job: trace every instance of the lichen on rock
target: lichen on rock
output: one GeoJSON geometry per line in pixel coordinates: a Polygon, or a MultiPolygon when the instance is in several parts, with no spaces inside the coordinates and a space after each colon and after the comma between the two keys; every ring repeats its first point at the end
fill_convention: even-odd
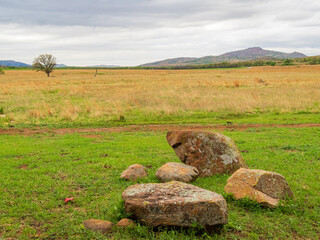
{"type": "Polygon", "coordinates": [[[227,222],[227,205],[225,200],[221,195],[192,185],[176,181],[170,181],[172,182],[162,183],[136,184],[127,188],[121,195],[125,202],[125,210],[134,216],[141,222],[152,227],[165,226],[173,226],[188,227],[195,223],[205,227],[226,224],[227,222]]]}
{"type": "Polygon", "coordinates": [[[262,205],[268,207],[272,208],[277,206],[280,199],[284,199],[286,196],[290,197],[294,196],[287,182],[283,176],[277,173],[262,170],[252,169],[247,169],[241,168],[234,173],[228,180],[227,184],[225,187],[225,193],[231,193],[237,199],[241,199],[247,197],[252,200],[256,201],[262,205]]]}
{"type": "Polygon", "coordinates": [[[223,173],[231,174],[240,168],[247,168],[247,166],[243,159],[239,150],[232,139],[220,133],[214,132],[188,131],[173,131],[167,133],[167,140],[168,142],[182,162],[188,165],[195,167],[199,170],[201,176],[209,176],[217,174],[225,174],[223,173]]]}

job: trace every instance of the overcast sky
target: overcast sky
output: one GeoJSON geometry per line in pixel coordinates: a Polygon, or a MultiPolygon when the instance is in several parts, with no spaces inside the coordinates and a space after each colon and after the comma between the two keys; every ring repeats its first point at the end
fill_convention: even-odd
{"type": "Polygon", "coordinates": [[[15,60],[31,64],[35,56],[44,53],[54,54],[60,64],[84,66],[101,64],[131,66],[169,58],[182,57],[200,57],[210,55],[217,55],[230,51],[259,46],[265,49],[276,50],[287,52],[299,51],[307,55],[320,55],[320,0],[213,0],[93,0],[0,0],[0,60],[15,60]]]}

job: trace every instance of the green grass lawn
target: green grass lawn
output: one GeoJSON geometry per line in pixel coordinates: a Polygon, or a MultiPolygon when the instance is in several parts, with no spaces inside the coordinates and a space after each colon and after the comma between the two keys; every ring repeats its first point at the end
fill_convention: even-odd
{"type": "Polygon", "coordinates": [[[43,127],[56,128],[105,127],[148,124],[178,124],[182,125],[199,124],[207,125],[226,124],[226,122],[230,121],[234,124],[289,124],[312,123],[320,123],[319,112],[299,111],[295,112],[263,111],[258,109],[254,112],[235,113],[231,111],[209,112],[208,111],[196,112],[189,111],[184,113],[184,111],[173,114],[157,113],[159,114],[141,112],[139,111],[131,111],[124,115],[114,115],[112,119],[102,117],[100,118],[89,118],[85,116],[74,121],[57,119],[53,118],[48,120],[47,118],[35,120],[30,119],[29,123],[12,121],[9,117],[0,117],[0,128],[22,128],[43,127]]]}
{"type": "MultiPolygon", "coordinates": [[[[115,222],[126,216],[121,198],[122,191],[133,183],[120,179],[120,174],[131,164],[138,163],[148,166],[149,177],[139,182],[158,182],[155,176],[156,170],[165,163],[171,161],[180,161],[166,141],[165,132],[143,132],[125,133],[98,133],[89,138],[82,134],[19,136],[0,135],[0,239],[105,239],[105,235],[85,229],[82,223],[85,219],[96,218],[115,222]],[[74,201],[64,204],[64,198],[75,197],[74,201]]],[[[155,232],[148,228],[140,225],[132,230],[116,230],[106,238],[111,239],[261,239],[318,239],[320,235],[320,146],[320,128],[263,128],[259,129],[251,129],[241,132],[231,130],[223,133],[235,140],[240,150],[247,150],[242,153],[249,167],[278,172],[286,178],[296,198],[284,201],[284,205],[273,210],[262,208],[249,200],[237,201],[225,194],[223,190],[228,178],[227,175],[196,179],[195,185],[221,194],[226,198],[228,205],[229,223],[223,229],[221,235],[208,236],[206,232],[195,229],[180,231],[166,229],[155,232]]]]}

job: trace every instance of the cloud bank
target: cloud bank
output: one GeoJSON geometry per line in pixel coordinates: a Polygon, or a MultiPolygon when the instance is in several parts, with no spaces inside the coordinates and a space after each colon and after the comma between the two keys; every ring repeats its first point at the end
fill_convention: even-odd
{"type": "Polygon", "coordinates": [[[254,0],[228,0],[224,1],[204,0],[198,2],[189,0],[123,0],[117,1],[101,0],[85,1],[81,0],[49,1],[31,0],[24,2],[16,0],[6,1],[0,0],[0,60],[11,59],[31,63],[34,57],[42,53],[50,53],[56,56],[60,63],[83,66],[99,64],[137,65],[153,61],[183,56],[188,57],[199,57],[209,55],[216,55],[229,51],[258,46],[268,49],[277,50],[288,52],[299,51],[309,55],[320,55],[320,30],[320,2],[307,0],[262,1],[254,0]]]}

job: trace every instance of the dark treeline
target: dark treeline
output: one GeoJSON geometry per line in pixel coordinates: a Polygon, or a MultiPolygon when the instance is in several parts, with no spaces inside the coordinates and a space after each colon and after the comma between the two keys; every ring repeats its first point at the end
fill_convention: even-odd
{"type": "Polygon", "coordinates": [[[199,65],[192,65],[170,66],[148,67],[143,66],[133,67],[123,67],[113,68],[116,69],[204,69],[227,68],[240,68],[244,67],[267,66],[286,66],[293,65],[301,63],[312,64],[320,64],[320,56],[315,56],[317,57],[310,57],[294,59],[281,59],[273,61],[269,60],[255,60],[251,61],[231,62],[226,62],[214,63],[199,65]]]}
{"type": "Polygon", "coordinates": [[[296,59],[296,61],[302,63],[306,63],[312,65],[320,64],[320,56],[314,56],[312,57],[308,57],[304,58],[296,59]]]}
{"type": "Polygon", "coordinates": [[[30,67],[20,67],[12,66],[0,65],[0,68],[8,70],[9,68],[9,70],[12,69],[32,69],[31,65],[30,67]]]}
{"type": "MultiPolygon", "coordinates": [[[[72,67],[72,66],[57,68],[58,69],[161,69],[169,69],[167,70],[174,69],[204,69],[227,68],[240,68],[244,67],[267,66],[286,66],[298,64],[302,64],[315,65],[320,64],[320,56],[314,56],[312,57],[301,58],[293,59],[269,60],[255,60],[251,61],[231,62],[226,62],[214,63],[198,65],[192,65],[170,66],[148,67],[144,66],[130,67],[115,67],[111,68],[101,67],[72,67]]],[[[8,69],[31,69],[31,67],[22,67],[4,66],[0,66],[3,70],[8,69]]]]}
{"type": "Polygon", "coordinates": [[[146,69],[194,69],[202,69],[221,68],[239,68],[244,67],[263,66],[274,66],[278,63],[274,61],[267,61],[260,60],[256,61],[252,61],[234,62],[224,62],[207,64],[199,65],[189,65],[177,66],[157,67],[139,67],[137,68],[146,69]]]}

